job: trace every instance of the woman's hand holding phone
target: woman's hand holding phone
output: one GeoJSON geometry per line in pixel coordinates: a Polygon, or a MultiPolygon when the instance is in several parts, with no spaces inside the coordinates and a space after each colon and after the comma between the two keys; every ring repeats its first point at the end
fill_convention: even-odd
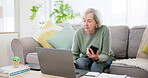
{"type": "Polygon", "coordinates": [[[99,60],[99,56],[98,55],[99,51],[97,49],[96,55],[91,48],[87,48],[87,49],[86,53],[88,57],[93,59],[94,60],[99,60]],[[90,51],[91,51],[91,52],[90,53],[90,51]]]}
{"type": "MultiPolygon", "coordinates": [[[[91,44],[90,49],[94,50],[93,51],[95,55],[98,50],[98,48],[92,45],[91,44]]],[[[90,53],[92,52],[90,51],[89,49],[90,53]]]]}

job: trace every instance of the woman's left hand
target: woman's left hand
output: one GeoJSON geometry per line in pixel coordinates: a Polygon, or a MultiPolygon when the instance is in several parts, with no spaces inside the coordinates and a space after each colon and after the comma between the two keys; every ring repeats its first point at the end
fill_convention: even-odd
{"type": "Polygon", "coordinates": [[[95,55],[93,51],[91,48],[86,48],[88,49],[87,50],[86,53],[88,57],[93,59],[94,60],[99,60],[98,52],[99,54],[98,50],[95,55]],[[90,54],[89,50],[90,49],[91,53],[90,54]]]}

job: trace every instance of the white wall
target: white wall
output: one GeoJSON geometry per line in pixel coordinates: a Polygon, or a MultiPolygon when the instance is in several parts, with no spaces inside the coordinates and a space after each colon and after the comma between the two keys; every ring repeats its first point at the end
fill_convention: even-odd
{"type": "Polygon", "coordinates": [[[1,32],[0,33],[0,67],[7,66],[8,65],[12,65],[12,58],[14,57],[13,53],[11,49],[11,43],[12,39],[17,38],[18,38],[18,33],[12,33],[6,32],[8,33],[4,32],[5,33],[1,32]]]}
{"type": "MultiPolygon", "coordinates": [[[[144,24],[148,24],[148,1],[146,0],[93,0],[93,3],[92,0],[64,0],[64,2],[66,2],[70,3],[73,8],[76,12],[80,12],[81,14],[88,8],[94,8],[99,9],[100,13],[101,12],[103,19],[103,24],[108,25],[123,25],[132,26],[144,24]],[[83,5],[80,4],[84,3],[83,4],[83,5]]],[[[30,19],[29,19],[31,15],[32,14],[30,10],[32,7],[32,6],[37,4],[41,2],[46,2],[47,5],[49,1],[49,3],[50,8],[52,8],[55,0],[20,0],[15,0],[18,2],[18,6],[16,6],[16,9],[18,13],[14,13],[20,17],[16,17],[16,28],[17,32],[20,32],[20,37],[29,37],[33,35],[38,29],[40,25],[39,24],[39,18],[34,19],[36,20],[30,21],[30,19]],[[51,6],[50,4],[51,2],[52,4],[51,6]]],[[[81,22],[81,19],[77,19],[75,20],[81,22]]],[[[45,15],[44,13],[43,15],[45,15]]],[[[46,17],[48,17],[47,15],[46,17]]],[[[46,10],[47,12],[47,9],[46,10]]]]}
{"type": "Polygon", "coordinates": [[[20,12],[16,14],[19,14],[19,17],[16,18],[20,20],[16,20],[18,21],[21,22],[16,25],[20,24],[19,28],[18,25],[16,30],[20,31],[19,32],[19,36],[22,37],[29,37],[33,35],[37,30],[39,26],[39,19],[38,18],[34,19],[36,20],[30,21],[30,17],[32,14],[33,13],[29,10],[31,9],[33,5],[37,5],[41,0],[18,0],[19,2],[18,7],[21,7],[15,10],[20,10],[16,12],[20,12]]]}
{"type": "MultiPolygon", "coordinates": [[[[82,15],[84,11],[89,8],[94,8],[100,11],[101,14],[103,19],[103,24],[108,26],[109,24],[109,26],[120,25],[126,25],[130,27],[136,26],[139,25],[148,25],[148,0],[62,0],[66,3],[72,4],[71,5],[74,10],[75,11],[80,12],[82,15]]],[[[73,21],[82,21],[77,19],[75,20],[73,21]]],[[[54,1],[56,0],[52,0],[52,4],[54,1]]],[[[52,8],[54,7],[53,5],[52,8]]]]}

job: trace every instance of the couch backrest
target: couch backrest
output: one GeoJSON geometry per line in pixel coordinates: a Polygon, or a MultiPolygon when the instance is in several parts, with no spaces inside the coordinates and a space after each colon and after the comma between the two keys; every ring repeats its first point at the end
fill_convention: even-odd
{"type": "MultiPolygon", "coordinates": [[[[80,24],[71,24],[72,26],[75,30],[83,26],[80,24]]],[[[67,24],[65,23],[66,24],[61,23],[60,23],[56,25],[63,27],[67,24]]]]}
{"type": "MultiPolygon", "coordinates": [[[[112,43],[111,47],[115,55],[115,58],[118,59],[133,58],[135,58],[137,54],[138,49],[140,44],[143,33],[146,27],[147,26],[136,26],[130,29],[128,26],[108,26],[110,30],[111,34],[111,45],[112,43]]],[[[81,27],[83,25],[79,24],[72,24],[72,25],[75,30],[81,27]]],[[[63,27],[64,26],[66,25],[64,24],[58,24],[58,25],[63,27]]]]}
{"type": "Polygon", "coordinates": [[[129,27],[127,26],[109,26],[109,27],[111,34],[111,38],[112,44],[111,42],[112,46],[111,47],[115,55],[115,58],[118,59],[122,59],[127,58],[127,49],[128,41],[129,27]]]}
{"type": "MultiPolygon", "coordinates": [[[[128,42],[127,44],[128,40],[129,28],[128,26],[108,26],[110,30],[111,34],[111,41],[112,39],[111,43],[112,43],[111,47],[115,55],[115,58],[119,59],[126,58],[127,58],[127,46],[128,42]]],[[[82,26],[83,25],[77,24],[72,24],[72,25],[75,30],[82,26]]],[[[56,24],[62,27],[66,25],[64,24],[56,24]]]]}
{"type": "Polygon", "coordinates": [[[143,33],[146,27],[147,26],[136,26],[132,28],[131,29],[129,35],[128,49],[128,58],[135,58],[137,54],[141,40],[143,33]]]}

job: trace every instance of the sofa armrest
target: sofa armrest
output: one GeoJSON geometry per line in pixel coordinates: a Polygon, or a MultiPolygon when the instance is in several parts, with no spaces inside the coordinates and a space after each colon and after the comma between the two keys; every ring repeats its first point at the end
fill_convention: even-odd
{"type": "Polygon", "coordinates": [[[16,56],[17,56],[21,58],[20,64],[21,63],[22,64],[26,64],[26,58],[27,54],[32,52],[36,52],[36,47],[41,47],[41,45],[35,40],[31,37],[26,37],[24,38],[16,38],[11,41],[11,47],[15,57],[16,56]]]}

